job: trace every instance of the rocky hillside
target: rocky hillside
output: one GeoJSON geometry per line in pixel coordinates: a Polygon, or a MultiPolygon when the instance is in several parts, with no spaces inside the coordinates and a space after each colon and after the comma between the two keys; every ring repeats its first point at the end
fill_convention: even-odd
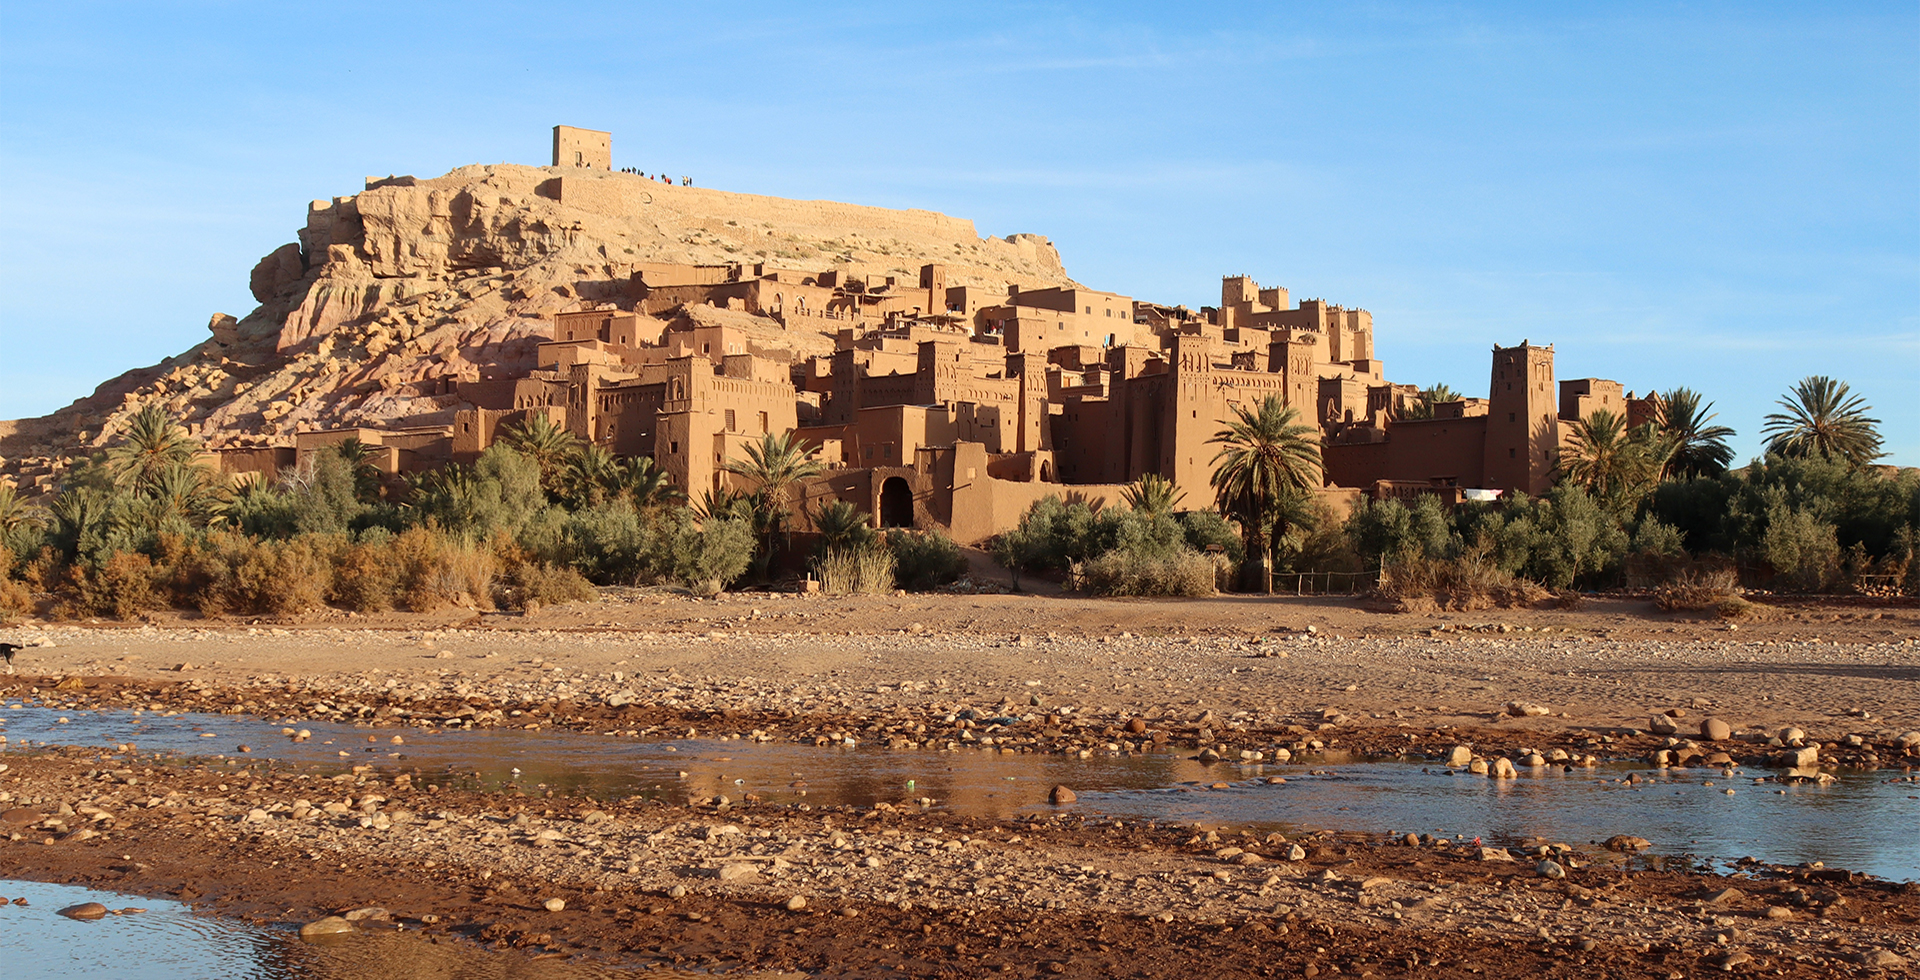
{"type": "Polygon", "coordinates": [[[1052,244],[1032,234],[981,239],[970,221],[929,212],[792,200],[668,185],[630,174],[507,165],[473,165],[430,179],[398,177],[372,181],[362,193],[313,202],[297,240],[265,256],[251,272],[251,292],[260,305],[242,317],[213,314],[208,339],[172,359],[113,378],[87,397],[46,417],[0,423],[0,476],[28,488],[48,486],[66,460],[108,444],[131,411],[159,403],[210,446],[287,444],[301,428],[445,420],[459,404],[435,379],[511,375],[528,370],[553,313],[624,300],[623,286],[636,262],[754,263],[809,270],[837,267],[914,282],[921,263],[944,262],[950,285],[1020,283],[1023,287],[1070,284],[1052,244]]]}

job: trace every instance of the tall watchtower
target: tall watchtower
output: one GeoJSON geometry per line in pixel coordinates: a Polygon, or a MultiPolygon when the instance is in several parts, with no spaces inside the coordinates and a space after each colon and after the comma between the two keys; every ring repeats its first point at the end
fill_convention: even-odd
{"type": "Polygon", "coordinates": [[[553,131],[553,154],[552,167],[578,167],[611,170],[610,133],[567,126],[554,126],[553,131]]]}
{"type": "Polygon", "coordinates": [[[1519,346],[1507,348],[1493,347],[1489,408],[1483,459],[1483,482],[1486,488],[1538,495],[1549,489],[1557,463],[1558,435],[1552,346],[1536,347],[1523,340],[1519,346]]]}

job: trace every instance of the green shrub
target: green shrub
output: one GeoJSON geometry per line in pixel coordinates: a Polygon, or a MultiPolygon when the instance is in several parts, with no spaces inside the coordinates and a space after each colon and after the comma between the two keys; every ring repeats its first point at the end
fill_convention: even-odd
{"type": "Polygon", "coordinates": [[[751,562],[757,545],[757,538],[749,521],[734,519],[709,519],[698,526],[694,525],[689,514],[683,509],[676,516],[667,553],[671,556],[671,573],[674,578],[695,591],[704,594],[715,594],[745,573],[751,562]]]}
{"type": "Polygon", "coordinates": [[[1216,569],[1220,566],[1207,555],[1183,549],[1165,553],[1142,553],[1116,549],[1080,565],[1077,576],[1085,590],[1094,595],[1111,596],[1207,596],[1215,593],[1216,569]]]}
{"type": "Polygon", "coordinates": [[[541,556],[547,561],[563,562],[577,568],[591,580],[598,583],[631,585],[670,574],[671,560],[666,553],[659,517],[638,510],[625,499],[579,510],[567,516],[561,526],[559,538],[560,546],[541,556]]]}
{"type": "Polygon", "coordinates": [[[1809,591],[1825,590],[1838,582],[1841,552],[1836,525],[1820,518],[1811,508],[1795,509],[1783,498],[1774,500],[1767,513],[1767,525],[1760,542],[1760,553],[1774,570],[1776,587],[1809,591]]]}
{"type": "Polygon", "coordinates": [[[957,544],[939,531],[915,531],[896,529],[885,533],[885,544],[892,554],[894,565],[892,574],[899,587],[913,591],[930,591],[960,580],[967,572],[967,561],[957,544]]]}
{"type": "Polygon", "coordinates": [[[1176,514],[1175,518],[1181,526],[1186,545],[1195,552],[1205,553],[1210,545],[1219,545],[1231,567],[1239,567],[1245,560],[1245,545],[1239,532],[1231,522],[1215,511],[1190,511],[1176,514]]]}

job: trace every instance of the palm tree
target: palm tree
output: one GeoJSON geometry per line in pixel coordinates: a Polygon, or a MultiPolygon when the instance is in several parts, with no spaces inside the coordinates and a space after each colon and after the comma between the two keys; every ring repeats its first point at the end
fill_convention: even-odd
{"type": "Polygon", "coordinates": [[[563,474],[565,494],[573,507],[597,506],[622,493],[627,488],[628,468],[621,460],[599,445],[585,444],[569,457],[563,474]]]}
{"type": "Polygon", "coordinates": [[[129,417],[122,442],[107,451],[107,460],[116,483],[125,487],[142,487],[170,464],[191,464],[199,446],[164,410],[154,405],[147,405],[129,417]]]}
{"type": "Polygon", "coordinates": [[[829,550],[865,544],[874,537],[870,516],[849,501],[836,499],[825,503],[815,510],[811,520],[815,529],[821,536],[823,549],[829,550]]]}
{"type": "Polygon", "coordinates": [[[655,464],[651,457],[639,456],[628,460],[626,466],[626,490],[631,496],[636,506],[644,509],[668,505],[685,499],[685,494],[671,483],[670,476],[655,464]]]}
{"type": "Polygon", "coordinates": [[[788,515],[787,496],[793,485],[824,472],[824,466],[815,456],[817,449],[810,449],[790,433],[769,433],[758,443],[747,443],[745,450],[748,458],[728,460],[727,470],[745,477],[755,483],[755,524],[765,543],[756,558],[757,573],[763,575],[772,564],[777,538],[784,527],[788,515]]]}
{"type": "Polygon", "coordinates": [[[1787,412],[1767,414],[1763,434],[1769,434],[1767,446],[1769,452],[1789,457],[1819,457],[1842,460],[1854,467],[1863,466],[1884,455],[1881,451],[1882,439],[1875,427],[1881,421],[1864,415],[1870,408],[1859,395],[1851,395],[1848,384],[1823,376],[1812,376],[1803,380],[1779,403],[1787,412]]]}
{"type": "Polygon", "coordinates": [[[0,532],[11,531],[19,527],[39,523],[42,515],[38,508],[33,507],[12,485],[0,483],[0,532]]]}
{"type": "Polygon", "coordinates": [[[1134,484],[1122,491],[1123,498],[1134,511],[1150,515],[1170,515],[1184,499],[1184,491],[1180,491],[1171,480],[1157,473],[1149,473],[1144,475],[1134,484]]]}
{"type": "Polygon", "coordinates": [[[511,448],[533,459],[539,467],[541,487],[552,500],[563,495],[567,463],[583,444],[577,435],[567,430],[554,426],[545,411],[531,414],[523,423],[508,427],[502,434],[502,441],[511,448]]]}
{"type": "Polygon", "coordinates": [[[172,462],[149,479],[140,497],[152,503],[151,513],[162,518],[172,518],[197,526],[204,526],[214,512],[216,500],[212,475],[207,468],[186,463],[172,462]]]}
{"type": "Polygon", "coordinates": [[[1629,432],[1624,418],[1606,409],[1596,409],[1588,418],[1570,421],[1567,443],[1560,451],[1559,465],[1563,478],[1585,488],[1592,498],[1616,510],[1635,504],[1652,491],[1664,466],[1668,447],[1657,438],[1650,424],[1629,432]]]}
{"type": "Polygon", "coordinates": [[[1710,402],[1703,405],[1701,395],[1689,388],[1679,387],[1658,396],[1655,401],[1655,424],[1664,439],[1672,448],[1662,477],[1691,479],[1725,472],[1734,458],[1734,453],[1725,441],[1736,434],[1730,427],[1708,424],[1715,416],[1710,402]]]}
{"type": "Polygon", "coordinates": [[[363,503],[376,503],[380,497],[381,472],[374,462],[375,447],[363,442],[356,437],[351,437],[338,444],[335,448],[338,453],[351,467],[354,481],[356,497],[363,503]]]}
{"type": "Polygon", "coordinates": [[[1261,402],[1256,413],[1237,403],[1233,408],[1236,418],[1207,441],[1221,446],[1212,460],[1214,470],[1211,479],[1220,509],[1239,518],[1246,539],[1249,567],[1258,573],[1263,591],[1271,593],[1272,558],[1269,534],[1275,505],[1284,493],[1310,490],[1321,483],[1321,460],[1318,436],[1313,427],[1298,423],[1297,411],[1271,396],[1261,402]]]}
{"type": "Polygon", "coordinates": [[[787,494],[794,484],[824,472],[824,466],[815,456],[817,449],[808,449],[803,441],[795,440],[791,433],[766,433],[759,443],[748,443],[745,448],[747,459],[728,460],[727,470],[747,478],[755,484],[761,505],[766,510],[764,522],[770,533],[778,529],[787,516],[787,494]]]}
{"type": "Polygon", "coordinates": [[[1460,400],[1462,396],[1444,383],[1437,383],[1432,386],[1419,392],[1414,403],[1408,406],[1403,418],[1410,420],[1430,419],[1434,417],[1435,406],[1440,403],[1460,400]]]}

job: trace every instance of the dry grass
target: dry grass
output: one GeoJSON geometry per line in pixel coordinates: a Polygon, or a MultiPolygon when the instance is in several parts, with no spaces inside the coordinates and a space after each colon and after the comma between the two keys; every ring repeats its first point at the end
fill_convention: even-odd
{"type": "Polygon", "coordinates": [[[1680,571],[1654,591],[1654,605],[1660,610],[1670,612],[1709,612],[1719,618],[1729,620],[1755,618],[1765,615],[1766,608],[1744,599],[1739,593],[1736,574],[1731,568],[1701,566],[1680,571]]]}
{"type": "Polygon", "coordinates": [[[399,568],[399,594],[406,608],[418,612],[426,612],[449,606],[492,609],[493,586],[498,572],[497,562],[491,551],[428,528],[412,528],[394,539],[391,552],[399,568]]]}
{"type": "Polygon", "coordinates": [[[893,553],[884,547],[857,547],[853,548],[831,548],[816,564],[816,572],[820,580],[823,593],[833,595],[860,594],[878,594],[892,591],[895,587],[895,559],[893,553]]]}
{"type": "Polygon", "coordinates": [[[1383,566],[1380,583],[1372,596],[1399,610],[1410,612],[1432,610],[1471,611],[1498,607],[1507,608],[1535,605],[1554,597],[1554,593],[1536,583],[1504,572],[1480,549],[1453,559],[1413,557],[1392,561],[1383,566]]]}
{"type": "Polygon", "coordinates": [[[1144,557],[1121,551],[1113,551],[1084,563],[1076,569],[1076,579],[1089,594],[1107,596],[1165,596],[1194,597],[1215,595],[1216,565],[1207,555],[1185,550],[1165,557],[1144,557]]]}
{"type": "Polygon", "coordinates": [[[575,601],[592,601],[598,598],[598,592],[592,584],[576,570],[567,566],[555,566],[542,563],[523,563],[514,569],[509,578],[509,584],[502,592],[502,604],[511,609],[526,610],[552,606],[575,601]]]}

